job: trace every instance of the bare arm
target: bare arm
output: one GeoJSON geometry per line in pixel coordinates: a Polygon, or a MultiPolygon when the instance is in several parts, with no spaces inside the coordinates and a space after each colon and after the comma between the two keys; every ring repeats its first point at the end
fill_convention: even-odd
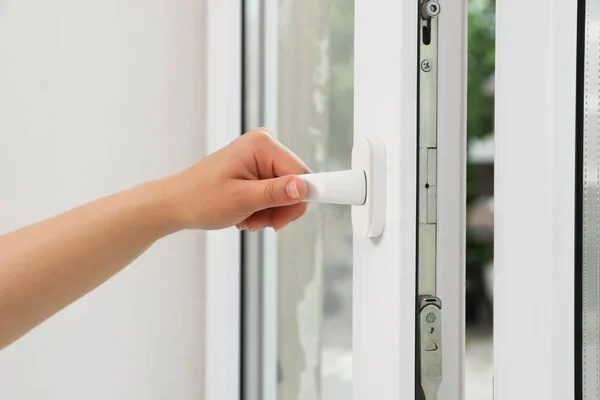
{"type": "Polygon", "coordinates": [[[303,215],[307,206],[300,201],[306,196],[306,184],[294,175],[310,172],[298,159],[268,134],[259,130],[245,136],[178,175],[155,181],[92,202],[47,220],[0,237],[0,348],[3,348],[52,315],[105,281],[130,263],[160,238],[183,229],[219,229],[234,225],[254,230],[270,226],[279,229],[303,215]]]}

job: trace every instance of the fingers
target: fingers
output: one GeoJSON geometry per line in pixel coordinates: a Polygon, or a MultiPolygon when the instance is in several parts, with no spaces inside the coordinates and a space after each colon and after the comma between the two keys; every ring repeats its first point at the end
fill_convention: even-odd
{"type": "Polygon", "coordinates": [[[306,183],[299,175],[310,173],[310,169],[292,152],[284,146],[267,130],[262,127],[242,136],[232,148],[236,151],[246,167],[252,172],[254,179],[246,179],[240,188],[240,199],[246,212],[252,215],[236,226],[240,229],[258,230],[268,227],[272,227],[278,230],[300,217],[305,213],[307,206],[303,201],[307,196],[308,189],[306,183]]]}
{"type": "Polygon", "coordinates": [[[274,212],[277,209],[264,209],[266,210],[259,211],[253,214],[242,222],[235,226],[240,230],[258,231],[272,226],[271,221],[272,221],[274,212]]]}
{"type": "Polygon", "coordinates": [[[235,226],[240,230],[247,229],[251,231],[257,231],[268,227],[272,227],[276,230],[282,229],[290,223],[302,217],[306,211],[307,207],[307,203],[300,203],[289,206],[267,209],[255,213],[243,222],[235,226]]]}
{"type": "Polygon", "coordinates": [[[271,225],[275,230],[279,230],[285,227],[290,223],[295,221],[304,215],[306,211],[308,204],[306,203],[300,203],[290,206],[274,209],[271,225]]]}
{"type": "Polygon", "coordinates": [[[247,187],[244,191],[247,197],[244,200],[249,207],[251,212],[254,212],[270,208],[292,205],[301,202],[306,198],[308,189],[305,181],[299,177],[291,174],[290,176],[252,181],[247,181],[243,184],[247,187]]]}
{"type": "Polygon", "coordinates": [[[297,175],[311,173],[310,169],[302,162],[298,156],[284,146],[276,139],[274,135],[264,128],[260,128],[245,135],[246,139],[251,145],[257,165],[258,172],[261,179],[270,178],[288,175],[297,175]]]}

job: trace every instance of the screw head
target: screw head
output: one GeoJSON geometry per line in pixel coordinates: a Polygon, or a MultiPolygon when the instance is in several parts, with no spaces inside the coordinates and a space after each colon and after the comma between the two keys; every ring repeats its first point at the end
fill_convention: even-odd
{"type": "Polygon", "coordinates": [[[430,60],[426,59],[421,62],[421,69],[425,72],[430,72],[432,69],[432,64],[430,60]]]}
{"type": "Polygon", "coordinates": [[[423,9],[423,13],[425,18],[432,18],[436,17],[440,14],[441,8],[438,2],[434,0],[429,0],[428,2],[424,4],[423,9]]]}

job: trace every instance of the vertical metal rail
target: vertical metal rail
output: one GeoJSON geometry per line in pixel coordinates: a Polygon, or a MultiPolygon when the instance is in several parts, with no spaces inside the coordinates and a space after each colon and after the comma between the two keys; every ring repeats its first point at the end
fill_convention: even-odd
{"type": "MultiPolygon", "coordinates": [[[[264,254],[263,250],[264,240],[264,233],[243,231],[242,236],[242,331],[241,400],[256,400],[263,399],[264,388],[263,383],[264,365],[265,361],[263,357],[264,337],[264,305],[263,301],[264,285],[264,254]]],[[[241,0],[243,7],[243,31],[242,35],[243,53],[243,98],[242,113],[243,111],[242,131],[246,132],[257,127],[265,125],[264,116],[264,0],[241,0]]]]}
{"type": "Polygon", "coordinates": [[[418,375],[420,391],[418,399],[435,400],[442,380],[442,329],[441,318],[442,302],[436,295],[437,253],[437,169],[438,152],[437,143],[438,119],[438,17],[441,11],[440,4],[433,0],[420,0],[419,31],[419,113],[418,117],[419,131],[419,170],[418,174],[419,190],[418,239],[418,303],[417,333],[419,346],[417,353],[419,371],[418,375]]]}
{"type": "Polygon", "coordinates": [[[583,400],[600,398],[600,70],[597,63],[600,58],[600,2],[596,0],[585,0],[585,19],[583,73],[583,159],[582,222],[582,272],[581,279],[582,297],[581,301],[582,309],[582,390],[583,400]]]}

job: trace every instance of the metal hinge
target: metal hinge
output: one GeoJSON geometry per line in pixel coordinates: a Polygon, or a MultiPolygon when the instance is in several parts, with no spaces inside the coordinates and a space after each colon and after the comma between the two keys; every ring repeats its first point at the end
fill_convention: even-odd
{"type": "Polygon", "coordinates": [[[420,387],[422,391],[421,396],[427,400],[433,400],[437,398],[437,394],[442,380],[442,308],[441,299],[434,297],[421,297],[419,300],[419,316],[418,320],[419,340],[419,362],[421,381],[420,387]]]}
{"type": "Polygon", "coordinates": [[[416,355],[418,369],[417,373],[420,391],[419,399],[435,400],[442,380],[442,314],[442,304],[440,299],[436,297],[437,255],[437,181],[438,153],[437,142],[438,120],[437,98],[438,90],[438,19],[441,9],[440,4],[433,0],[418,0],[420,8],[419,61],[419,167],[418,264],[417,268],[418,278],[418,322],[417,331],[419,347],[416,355]]]}

